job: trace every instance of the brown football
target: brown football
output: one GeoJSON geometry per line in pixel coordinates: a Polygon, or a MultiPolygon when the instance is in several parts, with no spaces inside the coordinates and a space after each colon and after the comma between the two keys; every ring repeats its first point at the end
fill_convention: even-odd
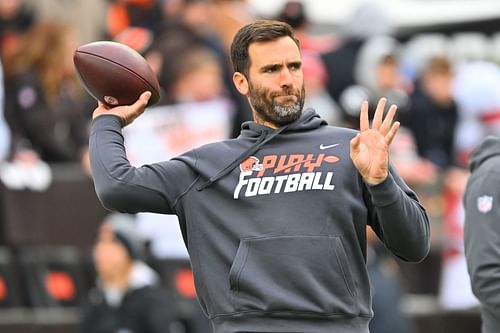
{"type": "Polygon", "coordinates": [[[149,105],[157,103],[160,97],[160,87],[156,76],[147,62],[137,51],[123,44],[109,41],[97,41],[80,46],[75,50],[73,58],[74,64],[83,84],[86,89],[94,98],[111,107],[122,105],[129,105],[134,103],[143,92],[148,91],[152,93],[151,97],[149,101],[149,105]]]}

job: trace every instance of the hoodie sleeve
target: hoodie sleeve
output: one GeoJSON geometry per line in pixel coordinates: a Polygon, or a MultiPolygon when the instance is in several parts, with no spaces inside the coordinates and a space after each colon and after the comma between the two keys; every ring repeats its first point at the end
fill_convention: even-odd
{"type": "Polygon", "coordinates": [[[385,245],[393,254],[406,261],[413,262],[421,262],[427,255],[430,248],[430,232],[429,221],[425,210],[419,203],[416,195],[405,183],[391,166],[389,175],[385,181],[380,184],[373,186],[367,186],[367,203],[370,209],[370,224],[372,228],[385,245]]]}
{"type": "Polygon", "coordinates": [[[500,210],[500,173],[496,171],[478,169],[477,174],[470,179],[464,199],[465,217],[464,239],[465,247],[465,253],[473,292],[481,302],[483,306],[500,318],[500,210]]]}
{"type": "Polygon", "coordinates": [[[149,212],[171,214],[175,214],[175,202],[179,195],[187,189],[189,185],[195,181],[196,175],[185,163],[175,160],[146,165],[138,168],[131,165],[127,159],[124,144],[124,139],[121,132],[121,123],[118,117],[110,115],[102,115],[93,120],[89,142],[89,152],[95,189],[98,197],[104,207],[108,209],[126,213],[149,212]]]}

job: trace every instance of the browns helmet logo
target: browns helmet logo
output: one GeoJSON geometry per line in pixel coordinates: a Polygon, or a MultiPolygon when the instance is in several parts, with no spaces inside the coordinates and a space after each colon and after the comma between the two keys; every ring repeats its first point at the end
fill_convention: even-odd
{"type": "Polygon", "coordinates": [[[259,163],[260,161],[259,159],[253,156],[250,156],[240,164],[240,169],[242,172],[249,171],[258,171],[262,170],[263,166],[259,163]]]}

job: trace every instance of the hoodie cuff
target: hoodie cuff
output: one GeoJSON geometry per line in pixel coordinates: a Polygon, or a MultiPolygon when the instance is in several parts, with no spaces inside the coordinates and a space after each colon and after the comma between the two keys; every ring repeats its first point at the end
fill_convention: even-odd
{"type": "Polygon", "coordinates": [[[386,179],[381,183],[376,185],[370,186],[372,185],[367,185],[368,190],[371,195],[373,204],[376,206],[381,207],[390,205],[397,201],[399,194],[399,188],[390,172],[386,179]]]}
{"type": "Polygon", "coordinates": [[[100,115],[92,120],[91,127],[91,135],[99,131],[108,129],[117,130],[121,130],[122,126],[122,124],[121,120],[118,116],[112,115],[100,115]]]}

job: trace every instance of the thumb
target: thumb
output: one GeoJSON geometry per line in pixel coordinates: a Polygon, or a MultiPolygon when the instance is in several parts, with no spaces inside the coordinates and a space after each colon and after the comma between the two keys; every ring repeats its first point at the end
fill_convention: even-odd
{"type": "Polygon", "coordinates": [[[151,96],[151,91],[147,91],[142,93],[138,99],[131,105],[126,107],[126,112],[123,112],[121,116],[122,118],[122,122],[123,126],[125,126],[129,124],[133,121],[144,112],[145,109],[151,96]]]}
{"type": "Polygon", "coordinates": [[[140,104],[137,106],[147,106],[147,104],[151,96],[152,95],[150,91],[146,91],[141,94],[139,98],[134,104],[140,104]]]}

